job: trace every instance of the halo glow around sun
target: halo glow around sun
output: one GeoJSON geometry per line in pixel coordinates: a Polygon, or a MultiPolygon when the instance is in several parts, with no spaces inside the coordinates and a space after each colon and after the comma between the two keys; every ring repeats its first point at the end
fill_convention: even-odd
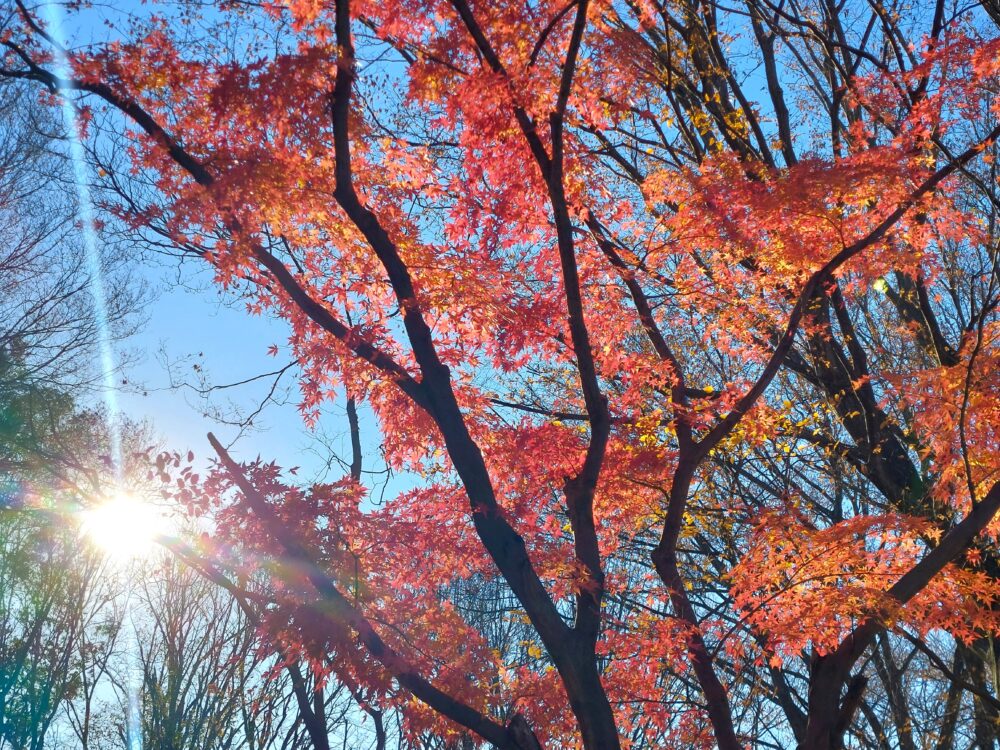
{"type": "Polygon", "coordinates": [[[110,557],[122,561],[149,556],[157,547],[157,539],[168,532],[169,523],[163,514],[154,506],[126,493],[119,493],[84,512],[81,527],[83,534],[98,548],[110,557]]]}

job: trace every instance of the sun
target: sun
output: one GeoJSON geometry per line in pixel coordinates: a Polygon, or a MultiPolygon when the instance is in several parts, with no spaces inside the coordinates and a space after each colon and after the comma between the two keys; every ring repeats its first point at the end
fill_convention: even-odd
{"type": "Polygon", "coordinates": [[[127,493],[121,492],[84,511],[81,526],[82,533],[99,549],[110,557],[122,561],[148,557],[157,549],[157,540],[169,532],[169,521],[156,506],[127,493]]]}

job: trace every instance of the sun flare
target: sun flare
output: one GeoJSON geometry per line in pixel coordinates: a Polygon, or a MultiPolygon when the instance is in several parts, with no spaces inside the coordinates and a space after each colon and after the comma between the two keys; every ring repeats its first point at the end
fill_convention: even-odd
{"type": "Polygon", "coordinates": [[[167,533],[169,522],[157,507],[126,493],[119,493],[84,512],[81,527],[83,534],[99,549],[110,557],[120,560],[127,560],[149,556],[157,548],[157,539],[167,533]]]}

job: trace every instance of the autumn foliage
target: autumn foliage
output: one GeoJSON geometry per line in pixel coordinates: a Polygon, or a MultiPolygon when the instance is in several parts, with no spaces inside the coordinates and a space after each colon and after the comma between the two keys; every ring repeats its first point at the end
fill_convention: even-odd
{"type": "Polygon", "coordinates": [[[351,399],[374,415],[385,464],[408,477],[407,488],[376,504],[357,467],[340,481],[310,487],[265,460],[240,464],[220,447],[215,472],[199,478],[164,456],[160,468],[192,512],[212,516],[218,531],[198,552],[216,570],[267,599],[261,638],[307,658],[318,672],[345,683],[365,702],[402,710],[408,732],[506,747],[746,747],[761,742],[814,749],[841,747],[846,733],[873,736],[865,717],[868,653],[949,633],[951,649],[969,648],[1000,631],[996,510],[1000,507],[1000,334],[995,139],[1000,133],[1000,39],[979,8],[953,18],[942,3],[903,19],[876,4],[850,3],[855,17],[825,4],[740,3],[741,13],[705,2],[292,1],[222,4],[202,17],[194,3],[137,21],[104,44],[71,51],[72,81],[56,77],[42,19],[24,6],[3,36],[5,75],[33,80],[77,100],[99,149],[102,129],[116,129],[129,167],[106,177],[108,219],[210,263],[219,286],[244,296],[249,312],[288,321],[287,347],[299,364],[302,418],[313,423],[324,404],[351,399]],[[510,625],[504,636],[472,606],[497,590],[513,603],[495,614],[510,625]]]}

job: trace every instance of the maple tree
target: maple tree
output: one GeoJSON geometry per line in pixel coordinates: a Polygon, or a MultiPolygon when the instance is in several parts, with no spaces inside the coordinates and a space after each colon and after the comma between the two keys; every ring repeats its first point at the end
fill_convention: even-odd
{"type": "MultiPolygon", "coordinates": [[[[250,311],[290,322],[289,346],[300,364],[303,418],[315,422],[321,403],[347,395],[376,416],[386,462],[421,481],[374,508],[356,471],[335,483],[305,487],[264,461],[240,465],[216,440],[217,470],[199,478],[177,457],[159,460],[183,501],[219,524],[203,552],[238,582],[276,558],[264,629],[352,688],[364,706],[397,706],[412,734],[468,735],[502,748],[668,746],[737,748],[763,741],[756,728],[768,700],[782,711],[776,736],[818,750],[842,746],[866,705],[866,654],[890,673],[892,640],[950,633],[973,681],[977,739],[988,736],[996,698],[983,688],[981,643],[997,634],[1000,382],[996,151],[1000,43],[987,17],[940,2],[911,13],[879,3],[660,2],[293,1],[222,4],[203,17],[196,4],[134,22],[107,43],[69,52],[72,79],[52,72],[53,43],[38,15],[22,4],[5,33],[2,73],[78,97],[89,128],[95,112],[119,114],[132,174],[110,175],[119,197],[107,209],[136,231],[152,233],[212,265],[219,286],[248,294],[250,311]],[[500,648],[448,591],[498,581],[513,595],[525,632],[521,649],[500,648]],[[146,186],[140,200],[121,185],[131,179],[146,186]]],[[[891,675],[883,680],[901,746],[912,731],[891,675]]],[[[962,685],[937,735],[953,734],[962,685]]]]}

